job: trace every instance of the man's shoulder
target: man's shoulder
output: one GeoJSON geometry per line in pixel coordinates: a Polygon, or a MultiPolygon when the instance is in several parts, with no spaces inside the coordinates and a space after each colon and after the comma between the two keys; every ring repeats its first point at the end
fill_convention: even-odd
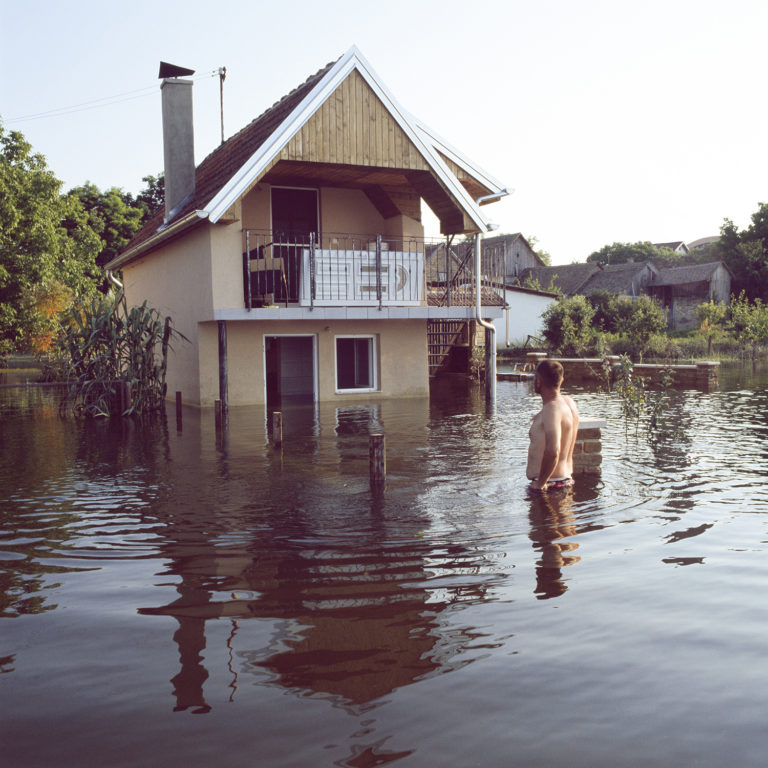
{"type": "Polygon", "coordinates": [[[568,405],[572,411],[578,412],[578,408],[576,403],[571,396],[567,395],[562,395],[563,398],[568,405]]]}

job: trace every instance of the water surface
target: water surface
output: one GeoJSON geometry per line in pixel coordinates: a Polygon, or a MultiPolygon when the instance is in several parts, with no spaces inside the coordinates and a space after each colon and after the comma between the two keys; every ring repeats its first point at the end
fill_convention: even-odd
{"type": "Polygon", "coordinates": [[[60,418],[54,389],[0,389],[0,699],[3,713],[0,736],[5,765],[82,765],[457,766],[762,766],[768,745],[765,580],[768,537],[768,395],[763,371],[724,371],[721,391],[675,393],[668,431],[652,437],[625,427],[616,400],[602,393],[575,391],[583,415],[608,418],[602,474],[579,484],[573,494],[549,499],[528,495],[524,474],[528,422],[540,405],[527,383],[499,382],[497,409],[488,413],[481,392],[457,386],[434,394],[433,399],[284,409],[285,442],[281,452],[269,446],[263,409],[232,408],[227,435],[218,440],[211,411],[185,410],[180,431],[170,407],[167,421],[95,423],[60,418]],[[382,429],[387,436],[388,479],[384,493],[371,493],[368,480],[368,433],[382,429]]]}

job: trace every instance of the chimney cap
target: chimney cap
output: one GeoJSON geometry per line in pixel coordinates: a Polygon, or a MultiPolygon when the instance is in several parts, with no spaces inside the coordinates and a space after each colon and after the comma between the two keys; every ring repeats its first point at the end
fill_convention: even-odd
{"type": "Polygon", "coordinates": [[[178,66],[161,61],[160,64],[158,78],[162,79],[189,76],[194,74],[195,70],[190,69],[178,66]]]}

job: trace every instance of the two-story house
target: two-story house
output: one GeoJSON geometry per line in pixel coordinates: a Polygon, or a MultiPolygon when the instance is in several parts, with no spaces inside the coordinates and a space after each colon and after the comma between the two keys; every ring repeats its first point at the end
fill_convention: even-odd
{"type": "MultiPolygon", "coordinates": [[[[430,335],[443,335],[442,348],[446,348],[445,324],[471,323],[479,313],[470,301],[465,278],[430,287],[425,272],[425,252],[438,241],[486,232],[491,228],[481,206],[506,194],[506,188],[408,113],[398,103],[356,47],[326,66],[226,141],[195,168],[193,148],[192,80],[171,77],[161,84],[165,165],[166,207],[156,213],[107,269],[120,272],[129,305],[146,301],[170,317],[189,342],[175,342],[167,377],[169,392],[181,391],[185,403],[209,405],[219,398],[225,405],[275,403],[291,398],[319,401],[369,396],[395,397],[428,395],[430,335]],[[422,201],[440,221],[440,236],[430,241],[421,220],[422,201]]],[[[503,300],[495,301],[483,275],[482,321],[501,316],[503,300]]]]}

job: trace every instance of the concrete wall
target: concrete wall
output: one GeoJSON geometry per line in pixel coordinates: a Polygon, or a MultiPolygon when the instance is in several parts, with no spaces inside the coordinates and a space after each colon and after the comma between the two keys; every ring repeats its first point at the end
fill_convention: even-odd
{"type": "Polygon", "coordinates": [[[203,223],[183,237],[172,241],[160,251],[148,255],[124,267],[122,272],[128,306],[140,305],[145,300],[162,314],[172,318],[174,328],[186,336],[188,341],[177,338],[172,341],[167,376],[168,393],[172,394],[181,389],[185,402],[198,402],[200,397],[199,362],[198,354],[199,336],[199,320],[213,319],[213,305],[211,257],[211,225],[203,223]]]}
{"type": "Polygon", "coordinates": [[[505,317],[493,321],[496,331],[496,342],[497,348],[505,348],[508,340],[511,346],[521,346],[526,340],[529,335],[540,337],[543,330],[542,314],[556,299],[538,294],[508,288],[505,292],[505,300],[511,309],[505,312],[505,317]]]}
{"type": "MultiPolygon", "coordinates": [[[[666,371],[672,371],[672,387],[676,389],[702,389],[707,390],[718,385],[719,361],[700,361],[693,365],[676,364],[666,365],[642,363],[633,363],[633,375],[647,379],[652,384],[659,383],[666,371]]],[[[581,382],[587,381],[605,383],[605,372],[602,366],[603,362],[602,358],[551,358],[559,361],[563,365],[565,387],[570,382],[576,381],[581,382]]],[[[544,352],[531,352],[526,355],[527,362],[526,367],[532,371],[539,361],[548,357],[544,352]]],[[[611,381],[615,380],[615,374],[619,360],[618,356],[610,356],[609,360],[611,365],[611,381]]]]}

